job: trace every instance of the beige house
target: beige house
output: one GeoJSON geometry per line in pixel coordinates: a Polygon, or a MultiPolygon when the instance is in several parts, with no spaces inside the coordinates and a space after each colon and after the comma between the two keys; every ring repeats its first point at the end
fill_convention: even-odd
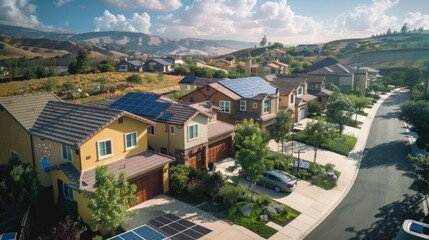
{"type": "Polygon", "coordinates": [[[265,57],[279,59],[285,57],[286,57],[286,51],[278,48],[271,48],[273,49],[266,50],[262,55],[265,57]]]}
{"type": "Polygon", "coordinates": [[[251,73],[255,75],[262,76],[269,74],[288,74],[289,72],[289,65],[278,61],[279,60],[275,60],[273,61],[265,61],[260,63],[256,63],[251,65],[250,68],[251,73]]]}
{"type": "Polygon", "coordinates": [[[187,77],[183,77],[179,82],[180,90],[183,94],[186,94],[193,91],[199,87],[201,87],[207,84],[213,83],[223,79],[215,78],[209,78],[190,76],[185,76],[187,77]]]}

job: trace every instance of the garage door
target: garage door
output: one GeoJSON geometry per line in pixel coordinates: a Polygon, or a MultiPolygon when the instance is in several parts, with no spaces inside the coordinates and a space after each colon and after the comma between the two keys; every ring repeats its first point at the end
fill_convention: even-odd
{"type": "Polygon", "coordinates": [[[231,156],[231,137],[228,138],[209,145],[209,162],[216,162],[224,159],[231,156]]]}
{"type": "Polygon", "coordinates": [[[130,181],[130,184],[136,184],[137,188],[136,193],[136,195],[138,199],[137,203],[136,203],[131,206],[134,206],[145,201],[150,199],[162,193],[164,193],[163,192],[162,169],[161,169],[143,176],[130,181]]]}
{"type": "Polygon", "coordinates": [[[204,156],[204,152],[203,152],[205,148],[202,148],[201,150],[190,155],[188,161],[189,161],[189,165],[194,167],[198,169],[203,168],[205,167],[204,156]]]}
{"type": "Polygon", "coordinates": [[[301,107],[299,110],[298,117],[298,121],[299,121],[305,118],[305,107],[301,107]]]}

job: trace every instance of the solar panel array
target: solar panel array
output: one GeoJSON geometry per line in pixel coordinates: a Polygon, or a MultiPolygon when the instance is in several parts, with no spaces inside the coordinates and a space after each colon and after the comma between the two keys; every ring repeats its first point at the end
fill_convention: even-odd
{"type": "Polygon", "coordinates": [[[161,240],[168,239],[168,238],[159,232],[155,230],[149,226],[145,225],[143,225],[139,227],[121,234],[111,238],[108,240],[161,240]]]}
{"type": "Polygon", "coordinates": [[[179,217],[172,214],[168,214],[155,218],[149,221],[149,224],[163,232],[169,239],[176,240],[195,240],[200,238],[206,235],[212,231],[212,230],[196,224],[185,219],[179,217]]]}
{"type": "Polygon", "coordinates": [[[247,98],[251,98],[257,95],[262,93],[269,94],[276,94],[277,89],[266,81],[259,77],[247,77],[249,78],[232,79],[228,79],[219,81],[218,83],[231,90],[236,93],[242,97],[247,98]]]}
{"type": "Polygon", "coordinates": [[[196,81],[196,77],[194,76],[187,76],[180,80],[179,83],[194,83],[196,81]]]}
{"type": "Polygon", "coordinates": [[[173,113],[167,112],[165,113],[164,113],[157,119],[160,120],[166,121],[170,120],[173,115],[173,113]]]}
{"type": "Polygon", "coordinates": [[[9,232],[11,233],[6,233],[0,234],[0,240],[16,240],[17,234],[17,232],[9,232]]]}
{"type": "Polygon", "coordinates": [[[149,93],[129,93],[122,97],[108,106],[113,108],[144,116],[155,117],[157,116],[166,109],[170,106],[170,103],[157,101],[161,96],[157,94],[149,93]]]}

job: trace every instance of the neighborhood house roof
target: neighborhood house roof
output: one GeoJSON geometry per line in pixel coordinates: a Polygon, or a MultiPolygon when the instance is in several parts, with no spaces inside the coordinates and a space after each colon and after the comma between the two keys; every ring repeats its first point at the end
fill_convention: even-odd
{"type": "Polygon", "coordinates": [[[28,131],[34,124],[41,113],[43,109],[49,101],[60,101],[62,100],[53,94],[39,94],[37,95],[23,95],[8,97],[0,98],[0,105],[5,109],[28,131]]]}
{"type": "Polygon", "coordinates": [[[278,78],[272,81],[271,82],[271,83],[279,88],[280,94],[280,95],[284,96],[288,95],[300,86],[305,80],[300,79],[298,80],[293,80],[286,78],[278,78]]]}
{"type": "Polygon", "coordinates": [[[217,82],[223,79],[209,78],[199,77],[191,76],[187,76],[183,78],[181,79],[183,80],[179,81],[179,84],[196,84],[198,87],[203,86],[210,83],[217,82]]]}
{"type": "Polygon", "coordinates": [[[180,84],[191,84],[195,82],[197,78],[198,77],[192,76],[186,76],[180,80],[179,83],[180,84]]]}
{"type": "Polygon", "coordinates": [[[126,61],[129,63],[135,66],[142,66],[143,64],[143,63],[137,60],[134,60],[130,61],[126,61]]]}
{"type": "Polygon", "coordinates": [[[259,77],[247,77],[249,78],[230,79],[222,80],[217,83],[229,89],[239,95],[243,98],[252,98],[259,94],[263,93],[270,94],[277,94],[277,88],[273,86],[266,81],[259,77]]]}
{"type": "Polygon", "coordinates": [[[166,66],[173,65],[173,64],[162,59],[158,59],[157,58],[153,59],[150,59],[162,65],[166,66]]]}
{"type": "Polygon", "coordinates": [[[34,135],[63,143],[73,147],[78,147],[115,120],[123,116],[128,116],[151,125],[155,123],[148,120],[123,111],[112,109],[60,102],[50,101],[44,108],[39,117],[30,131],[34,135]]]}
{"type": "Polygon", "coordinates": [[[223,135],[231,133],[234,131],[235,127],[234,125],[221,121],[217,120],[215,121],[209,122],[208,127],[208,138],[209,140],[223,135]]]}
{"type": "Polygon", "coordinates": [[[217,83],[211,83],[210,86],[215,89],[219,92],[234,100],[238,100],[242,98],[236,93],[232,91],[228,88],[216,82],[217,83]]]}

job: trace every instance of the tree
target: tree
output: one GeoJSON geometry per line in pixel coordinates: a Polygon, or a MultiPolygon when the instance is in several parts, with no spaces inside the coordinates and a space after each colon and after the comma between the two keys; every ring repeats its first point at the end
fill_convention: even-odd
{"type": "Polygon", "coordinates": [[[425,154],[427,155],[420,155],[416,156],[408,155],[408,159],[415,165],[417,166],[417,171],[418,177],[416,181],[418,185],[418,191],[423,194],[425,199],[427,199],[429,192],[429,154],[425,154]]]}
{"type": "Polygon", "coordinates": [[[227,75],[224,71],[220,70],[218,70],[214,72],[213,77],[216,78],[226,78],[227,76],[227,75]]]}
{"type": "Polygon", "coordinates": [[[82,50],[80,50],[75,60],[72,61],[69,65],[68,73],[72,74],[85,73],[89,71],[88,53],[86,51],[82,50]]]}
{"type": "Polygon", "coordinates": [[[71,240],[79,239],[77,238],[80,237],[80,223],[79,221],[74,219],[70,216],[67,216],[64,220],[59,222],[56,226],[52,228],[52,239],[71,240]]]}
{"type": "Polygon", "coordinates": [[[429,116],[429,102],[425,101],[416,101],[418,102],[411,101],[401,104],[400,109],[398,116],[399,119],[405,122],[411,126],[413,131],[414,131],[419,135],[419,139],[416,140],[424,144],[418,144],[428,146],[429,138],[429,126],[428,122],[429,116]]]}
{"type": "Polygon", "coordinates": [[[56,84],[56,83],[55,79],[51,78],[49,78],[42,83],[44,90],[48,92],[52,92],[56,84]]]}
{"type": "Polygon", "coordinates": [[[251,184],[252,188],[252,195],[253,197],[254,187],[256,183],[261,177],[262,172],[268,169],[272,168],[272,163],[265,158],[268,153],[268,138],[265,132],[261,129],[259,125],[252,120],[254,119],[249,120],[245,119],[242,124],[240,124],[237,126],[235,131],[236,143],[238,150],[235,155],[237,162],[242,168],[243,172],[250,177],[251,184]]]}
{"type": "Polygon", "coordinates": [[[49,72],[45,69],[46,68],[42,66],[38,66],[35,71],[36,77],[39,78],[45,78],[49,76],[49,72]]]}
{"type": "Polygon", "coordinates": [[[106,60],[102,60],[97,66],[98,70],[101,72],[114,72],[115,70],[115,68],[111,62],[111,61],[106,60]]]}
{"type": "Polygon", "coordinates": [[[281,143],[282,149],[282,154],[284,151],[284,144],[285,140],[287,140],[290,134],[292,125],[292,117],[291,113],[284,110],[280,110],[282,111],[277,112],[276,118],[270,128],[270,137],[274,139],[276,142],[281,143]]]}
{"type": "Polygon", "coordinates": [[[189,74],[190,73],[190,69],[188,67],[184,66],[179,66],[175,68],[175,72],[176,74],[185,76],[189,74]]]}
{"type": "Polygon", "coordinates": [[[119,173],[118,179],[115,179],[115,175],[108,171],[108,166],[103,165],[96,167],[95,172],[94,192],[88,192],[85,196],[89,202],[88,207],[90,211],[91,218],[93,219],[95,226],[100,226],[104,233],[108,232],[114,235],[116,229],[121,225],[126,223],[130,217],[136,216],[136,211],[128,211],[129,206],[138,200],[135,195],[136,187],[134,184],[130,185],[126,179],[124,172],[119,173]]]}
{"type": "Polygon", "coordinates": [[[63,89],[66,91],[71,91],[75,89],[76,88],[73,82],[69,81],[65,82],[62,84],[63,89]]]}
{"type": "Polygon", "coordinates": [[[272,47],[276,48],[280,48],[280,49],[284,48],[284,45],[283,44],[278,42],[274,42],[272,45],[272,47]]]}
{"type": "Polygon", "coordinates": [[[317,153],[318,150],[320,146],[326,143],[329,138],[329,131],[328,127],[326,123],[322,121],[319,121],[315,123],[308,123],[307,126],[304,131],[309,143],[313,145],[314,153],[314,158],[313,162],[316,163],[317,153]]]}
{"type": "Polygon", "coordinates": [[[36,74],[34,73],[33,68],[29,67],[31,68],[26,68],[24,71],[24,72],[23,76],[25,80],[28,80],[36,78],[36,74]]]}
{"type": "Polygon", "coordinates": [[[128,76],[126,80],[129,83],[136,84],[140,84],[142,83],[142,79],[140,75],[136,74],[131,74],[133,75],[128,76]]]}
{"type": "Polygon", "coordinates": [[[39,187],[40,185],[37,171],[28,163],[24,163],[16,159],[10,159],[5,167],[0,170],[0,203],[14,207],[19,207],[26,204],[31,204],[37,199],[39,187]]]}
{"type": "Polygon", "coordinates": [[[319,105],[314,101],[310,101],[310,103],[309,101],[307,105],[308,107],[308,113],[310,116],[318,114],[321,112],[321,109],[319,105]]]}
{"type": "Polygon", "coordinates": [[[401,28],[400,32],[403,34],[407,33],[408,32],[408,28],[407,23],[406,24],[405,22],[401,28]]]}
{"type": "Polygon", "coordinates": [[[352,114],[352,106],[353,106],[350,100],[346,97],[341,94],[338,94],[334,97],[329,99],[327,104],[326,111],[327,121],[330,122],[335,123],[339,125],[339,131],[340,137],[343,131],[344,127],[344,125],[349,121],[352,114]]]}
{"type": "Polygon", "coordinates": [[[264,37],[263,36],[260,42],[260,45],[261,47],[265,47],[266,46],[268,41],[267,42],[267,38],[265,34],[264,37]]]}
{"type": "Polygon", "coordinates": [[[389,28],[386,33],[386,35],[391,35],[392,33],[392,32],[391,28],[389,28]]]}
{"type": "Polygon", "coordinates": [[[416,68],[410,68],[406,70],[405,75],[405,79],[404,79],[406,86],[410,88],[410,91],[412,91],[415,86],[420,82],[420,79],[422,75],[422,71],[420,69],[416,68]]]}
{"type": "Polygon", "coordinates": [[[370,104],[370,101],[365,97],[360,97],[352,95],[350,95],[349,98],[350,99],[352,103],[353,111],[356,115],[355,117],[355,121],[357,121],[357,115],[362,112],[364,108],[370,104]]]}
{"type": "Polygon", "coordinates": [[[419,27],[418,30],[419,33],[423,33],[424,30],[423,27],[419,27]]]}

